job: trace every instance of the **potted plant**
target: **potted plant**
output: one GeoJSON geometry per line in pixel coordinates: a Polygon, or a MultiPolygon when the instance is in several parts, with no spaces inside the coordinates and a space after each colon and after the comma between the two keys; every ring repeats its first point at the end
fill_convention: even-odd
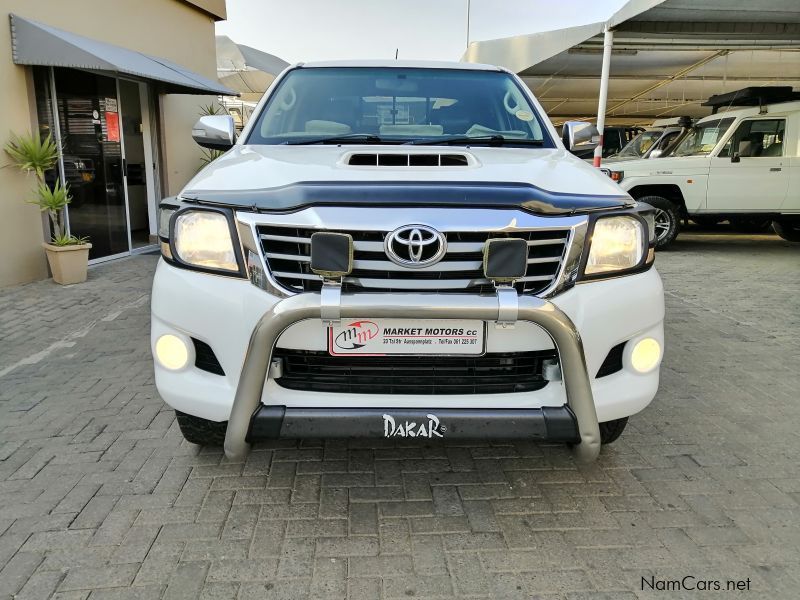
{"type": "Polygon", "coordinates": [[[53,278],[57,283],[65,285],[86,281],[90,244],[88,238],[71,235],[64,226],[64,209],[71,201],[68,186],[57,179],[52,189],[45,181],[45,172],[54,167],[58,159],[58,147],[49,134],[43,139],[37,135],[30,134],[23,136],[14,135],[4,148],[15,166],[28,175],[33,173],[36,179],[35,196],[27,201],[39,207],[41,212],[46,212],[50,220],[53,232],[50,242],[43,243],[53,278]]]}

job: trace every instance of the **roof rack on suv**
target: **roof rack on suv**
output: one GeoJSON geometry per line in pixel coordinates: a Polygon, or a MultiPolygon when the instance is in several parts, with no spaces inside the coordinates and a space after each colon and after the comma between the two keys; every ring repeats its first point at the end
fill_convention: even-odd
{"type": "Polygon", "coordinates": [[[712,106],[712,114],[716,114],[720,107],[741,106],[758,106],[763,108],[765,105],[796,100],[800,100],[800,92],[795,92],[791,86],[764,86],[762,87],[748,87],[728,93],[713,95],[706,101],[701,106],[712,106]]]}

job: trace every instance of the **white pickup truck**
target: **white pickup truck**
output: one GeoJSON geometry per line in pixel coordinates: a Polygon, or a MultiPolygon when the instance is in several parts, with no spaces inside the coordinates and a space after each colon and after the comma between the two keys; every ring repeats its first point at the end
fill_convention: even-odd
{"type": "Polygon", "coordinates": [[[727,219],[734,223],[757,219],[772,221],[775,231],[787,241],[800,242],[800,101],[796,100],[722,111],[700,119],[669,155],[658,160],[638,160],[608,165],[609,174],[631,196],[656,208],[657,247],[662,248],[674,241],[680,231],[680,221],[686,217],[711,221],[727,219]]]}
{"type": "Polygon", "coordinates": [[[612,181],[568,152],[536,99],[515,74],[493,66],[392,61],[312,63],[292,66],[275,80],[237,140],[230,116],[202,117],[192,132],[199,144],[227,152],[205,168],[175,197],[161,202],[159,234],[162,252],[152,290],[152,343],[157,391],[175,411],[185,439],[198,444],[223,443],[228,457],[239,458],[258,440],[277,438],[386,437],[429,443],[443,439],[525,439],[569,443],[580,460],[591,460],[623,431],[629,416],[645,408],[657,392],[663,346],[664,290],[654,264],[653,208],[635,202],[612,181]]]}

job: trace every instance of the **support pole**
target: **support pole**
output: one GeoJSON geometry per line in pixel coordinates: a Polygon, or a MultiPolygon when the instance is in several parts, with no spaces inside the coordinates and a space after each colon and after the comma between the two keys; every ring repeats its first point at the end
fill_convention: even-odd
{"type": "Polygon", "coordinates": [[[470,27],[471,5],[471,0],[467,0],[467,4],[466,27],[466,49],[469,50],[470,40],[470,27]]]}
{"type": "Polygon", "coordinates": [[[594,151],[594,156],[593,163],[594,167],[600,167],[602,156],[604,140],[604,131],[608,91],[608,86],[610,71],[610,62],[613,45],[613,30],[606,28],[604,31],[604,39],[602,65],[597,120],[597,127],[599,135],[599,142],[594,151]]]}

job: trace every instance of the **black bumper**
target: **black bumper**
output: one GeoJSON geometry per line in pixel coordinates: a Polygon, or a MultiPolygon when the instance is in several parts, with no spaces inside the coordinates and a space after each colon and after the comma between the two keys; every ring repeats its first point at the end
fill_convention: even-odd
{"type": "Polygon", "coordinates": [[[506,440],[523,439],[570,443],[577,443],[581,441],[576,417],[568,406],[527,409],[407,409],[375,408],[294,408],[261,405],[252,418],[246,439],[248,443],[277,438],[381,438],[476,439],[506,440]]]}

